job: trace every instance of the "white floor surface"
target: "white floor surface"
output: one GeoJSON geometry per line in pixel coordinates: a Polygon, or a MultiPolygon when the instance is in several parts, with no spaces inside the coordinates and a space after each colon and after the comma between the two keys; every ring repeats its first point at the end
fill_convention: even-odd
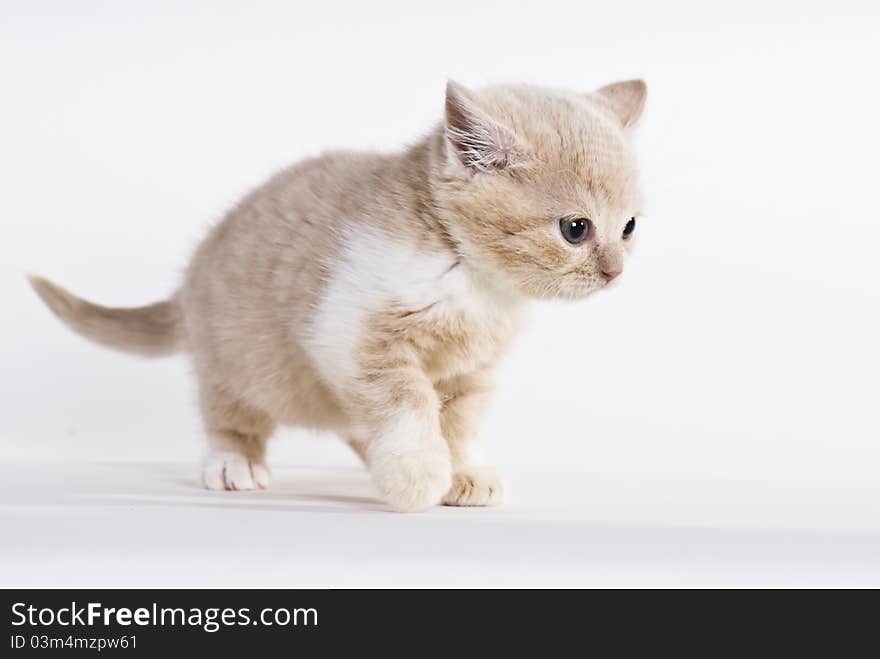
{"type": "Polygon", "coordinates": [[[389,512],[379,501],[366,473],[355,466],[276,468],[271,491],[250,493],[212,493],[199,488],[192,465],[165,463],[92,463],[23,461],[0,464],[1,585],[25,587],[68,586],[243,586],[287,587],[434,586],[880,586],[880,533],[863,521],[878,518],[864,509],[852,523],[853,506],[826,508],[795,491],[788,501],[755,484],[752,499],[743,500],[740,487],[713,488],[714,498],[687,501],[694,484],[666,490],[653,501],[637,495],[646,485],[628,478],[518,469],[510,476],[515,489],[507,506],[494,509],[437,509],[411,516],[389,512]]]}

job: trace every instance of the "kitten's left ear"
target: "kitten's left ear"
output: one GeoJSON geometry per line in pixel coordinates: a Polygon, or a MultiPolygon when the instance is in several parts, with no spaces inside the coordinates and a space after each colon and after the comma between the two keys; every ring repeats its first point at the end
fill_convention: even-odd
{"type": "Polygon", "coordinates": [[[620,120],[624,127],[629,127],[636,123],[641,115],[646,101],[647,89],[646,83],[642,80],[637,79],[618,82],[602,87],[593,94],[609,107],[620,120]]]}
{"type": "Polygon", "coordinates": [[[458,161],[474,172],[484,172],[499,171],[514,165],[520,160],[524,150],[512,131],[491,117],[482,109],[476,96],[458,83],[450,80],[447,85],[446,96],[446,124],[445,131],[450,150],[458,161]]]}

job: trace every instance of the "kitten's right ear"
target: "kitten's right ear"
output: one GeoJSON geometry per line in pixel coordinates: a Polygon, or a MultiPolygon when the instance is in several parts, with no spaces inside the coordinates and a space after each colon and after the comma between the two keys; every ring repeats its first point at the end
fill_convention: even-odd
{"type": "Polygon", "coordinates": [[[633,79],[609,84],[596,91],[595,95],[614,112],[625,128],[632,126],[637,122],[643,111],[647,94],[647,87],[645,81],[638,79],[633,79]]]}
{"type": "Polygon", "coordinates": [[[480,108],[473,94],[461,85],[451,80],[447,83],[446,98],[446,120],[445,133],[451,151],[461,164],[473,171],[480,172],[498,171],[514,165],[524,152],[512,131],[490,117],[480,108]]]}

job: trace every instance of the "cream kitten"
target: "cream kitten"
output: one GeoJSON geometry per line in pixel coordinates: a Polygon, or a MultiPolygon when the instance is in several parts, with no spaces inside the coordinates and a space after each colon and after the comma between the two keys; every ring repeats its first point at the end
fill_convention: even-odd
{"type": "Polygon", "coordinates": [[[242,200],[212,231],[196,251],[180,289],[167,301],[140,308],[110,309],[84,301],[42,278],[31,278],[34,288],[55,314],[81,335],[103,345],[143,355],[160,356],[182,351],[191,354],[199,382],[201,410],[211,449],[202,471],[208,489],[247,490],[267,487],[266,443],[278,423],[335,431],[363,457],[383,497],[397,510],[415,511],[437,504],[476,506],[497,504],[502,498],[502,480],[478,458],[477,420],[491,387],[491,372],[518,325],[520,313],[529,298],[581,298],[615,280],[630,249],[641,204],[629,130],[641,113],[647,92],[643,81],[625,81],[588,94],[559,92],[528,86],[496,86],[474,93],[450,81],[446,92],[446,122],[408,150],[393,155],[335,151],[284,170],[242,200]]]}

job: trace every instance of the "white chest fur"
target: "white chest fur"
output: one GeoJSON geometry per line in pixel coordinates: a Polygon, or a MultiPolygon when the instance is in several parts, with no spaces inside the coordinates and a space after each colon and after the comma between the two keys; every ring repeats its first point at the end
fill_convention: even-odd
{"type": "Polygon", "coordinates": [[[331,385],[358,376],[358,355],[372,327],[371,319],[392,314],[410,318],[409,322],[420,327],[431,337],[439,354],[435,360],[430,354],[424,355],[426,364],[431,364],[432,377],[441,378],[449,377],[476,367],[492,358],[517,324],[519,300],[509,294],[503,294],[478,278],[450,252],[426,252],[398,238],[377,232],[363,234],[345,249],[337,261],[327,264],[331,276],[313,314],[305,340],[306,346],[324,380],[331,385]]]}

